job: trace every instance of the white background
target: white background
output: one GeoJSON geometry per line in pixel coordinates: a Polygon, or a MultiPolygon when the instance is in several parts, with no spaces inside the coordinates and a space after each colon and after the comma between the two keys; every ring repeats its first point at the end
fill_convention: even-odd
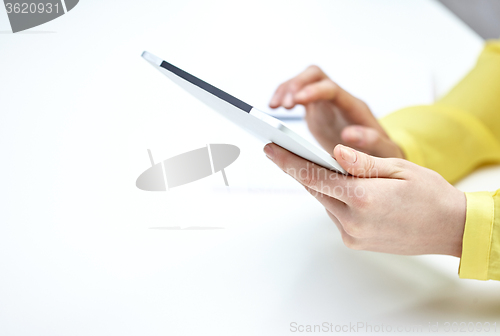
{"type": "MultiPolygon", "coordinates": [[[[262,153],[263,145],[187,95],[139,58],[146,49],[240,98],[264,109],[276,85],[313,63],[320,65],[339,83],[368,102],[379,116],[406,105],[426,103],[443,94],[473,66],[484,42],[437,3],[423,0],[331,1],[82,1],[71,12],[50,23],[12,35],[5,12],[0,9],[0,335],[288,335],[291,321],[303,324],[362,322],[416,324],[452,322],[500,322],[499,283],[459,280],[457,258],[438,256],[406,257],[347,250],[319,203],[273,166],[262,153]],[[157,162],[209,143],[231,143],[241,148],[241,157],[225,171],[231,188],[225,189],[220,174],[160,194],[136,189],[134,180],[150,165],[146,150],[150,147],[157,162]],[[217,226],[221,230],[172,230],[150,229],[175,226],[217,226]]],[[[471,176],[457,185],[464,190],[494,190],[500,187],[499,169],[493,166],[471,176]]]]}

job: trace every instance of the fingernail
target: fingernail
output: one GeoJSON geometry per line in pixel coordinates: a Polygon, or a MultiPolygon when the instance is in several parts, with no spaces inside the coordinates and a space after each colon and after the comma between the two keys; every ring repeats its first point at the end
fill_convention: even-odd
{"type": "Polygon", "coordinates": [[[347,147],[343,146],[340,147],[340,148],[342,159],[349,163],[355,163],[357,160],[357,156],[355,152],[351,149],[347,147]]]}
{"type": "Polygon", "coordinates": [[[273,150],[271,146],[272,145],[267,144],[264,148],[264,151],[266,155],[269,159],[273,160],[273,154],[274,156],[273,150]]]}
{"type": "Polygon", "coordinates": [[[283,101],[283,106],[288,107],[289,107],[293,106],[294,102],[293,97],[291,93],[287,93],[283,101]]]}

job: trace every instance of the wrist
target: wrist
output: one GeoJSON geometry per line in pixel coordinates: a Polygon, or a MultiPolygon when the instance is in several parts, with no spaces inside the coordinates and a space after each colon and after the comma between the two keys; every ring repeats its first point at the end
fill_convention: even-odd
{"type": "Polygon", "coordinates": [[[465,193],[455,188],[455,194],[454,200],[451,205],[450,218],[450,235],[449,240],[450,244],[449,249],[450,247],[449,255],[454,256],[460,258],[462,254],[462,247],[466,217],[466,212],[467,204],[465,193]]]}

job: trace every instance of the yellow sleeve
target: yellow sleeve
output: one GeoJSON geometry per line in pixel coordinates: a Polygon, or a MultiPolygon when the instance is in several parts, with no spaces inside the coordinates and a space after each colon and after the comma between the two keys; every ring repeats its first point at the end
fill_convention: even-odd
{"type": "Polygon", "coordinates": [[[482,52],[474,69],[444,97],[433,105],[409,107],[395,112],[380,120],[389,135],[402,149],[408,160],[436,171],[452,184],[462,178],[481,165],[500,162],[500,41],[489,41],[482,52]]]}
{"type": "Polygon", "coordinates": [[[460,278],[465,278],[483,280],[490,280],[488,279],[500,280],[500,189],[494,193],[484,192],[466,193],[467,202],[466,221],[462,247],[462,253],[459,271],[460,278]]]}
{"type": "MultiPolygon", "coordinates": [[[[418,106],[402,109],[380,120],[389,135],[402,149],[408,160],[436,171],[451,183],[456,182],[478,167],[487,164],[500,162],[500,41],[490,41],[486,45],[474,69],[444,97],[431,106],[418,106]]],[[[463,240],[463,249],[459,273],[461,278],[468,278],[485,280],[490,279],[500,280],[500,190],[495,193],[466,193],[467,203],[466,221],[463,240]]]]}

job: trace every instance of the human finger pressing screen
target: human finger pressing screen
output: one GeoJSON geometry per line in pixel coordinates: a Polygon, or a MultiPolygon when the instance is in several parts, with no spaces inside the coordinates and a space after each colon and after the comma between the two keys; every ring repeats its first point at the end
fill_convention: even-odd
{"type": "Polygon", "coordinates": [[[350,146],[369,154],[381,157],[396,157],[403,158],[403,153],[397,144],[392,141],[371,112],[367,104],[347,92],[328,77],[318,66],[312,65],[307,68],[301,73],[278,86],[269,104],[271,108],[283,107],[289,109],[298,104],[303,105],[307,111],[305,119],[311,132],[325,150],[331,153],[334,147],[340,143],[350,146]]]}
{"type": "Polygon", "coordinates": [[[427,254],[441,254],[461,257],[466,210],[466,199],[464,193],[455,188],[437,173],[402,159],[373,157],[342,145],[337,145],[334,150],[334,157],[338,162],[350,175],[346,176],[321,167],[271,143],[266,145],[264,149],[265,153],[276,165],[303,185],[325,208],[329,216],[339,229],[346,246],[353,249],[408,255],[427,254]]]}

